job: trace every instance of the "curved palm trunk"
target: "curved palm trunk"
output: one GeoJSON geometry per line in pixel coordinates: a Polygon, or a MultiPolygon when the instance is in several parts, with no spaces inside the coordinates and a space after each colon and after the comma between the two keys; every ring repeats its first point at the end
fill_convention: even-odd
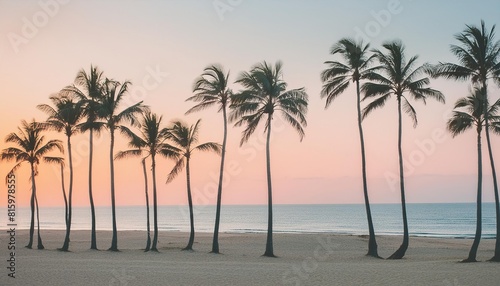
{"type": "Polygon", "coordinates": [[[188,245],[182,250],[192,250],[192,248],[194,241],[195,234],[194,223],[194,218],[193,207],[191,191],[190,184],[190,162],[189,157],[186,157],[186,168],[187,188],[188,200],[190,216],[190,237],[188,243],[188,245]]]}
{"type": "Polygon", "coordinates": [[[90,249],[97,250],[96,227],[96,218],[94,202],[93,198],[92,183],[92,175],[93,153],[93,131],[91,128],[89,131],[89,175],[88,179],[89,187],[89,197],[91,212],[91,245],[90,249]]]}
{"type": "Polygon", "coordinates": [[[403,258],[409,245],[409,234],[407,216],[406,207],[406,203],[404,187],[404,171],[402,149],[402,121],[401,102],[401,98],[402,97],[398,96],[398,145],[400,180],[401,197],[402,211],[403,223],[404,233],[403,242],[397,251],[391,255],[388,259],[399,259],[403,258]]]}
{"type": "Polygon", "coordinates": [[[65,190],[64,172],[64,169],[63,164],[60,165],[61,175],[62,190],[65,206],[65,222],[67,225],[68,221],[68,202],[65,190]]]}
{"type": "Polygon", "coordinates": [[[40,225],[39,214],[39,210],[37,197],[35,194],[35,199],[37,218],[37,232],[38,238],[37,249],[41,250],[44,249],[44,248],[41,237],[40,232],[40,225]]]}
{"type": "Polygon", "coordinates": [[[151,250],[155,251],[159,251],[157,250],[158,232],[158,206],[157,197],[156,176],[156,168],[155,157],[156,156],[152,155],[152,167],[153,187],[153,197],[154,203],[153,201],[154,223],[154,231],[153,244],[151,250]]]}
{"type": "Polygon", "coordinates": [[[272,115],[269,113],[267,129],[266,150],[267,172],[268,196],[268,226],[267,235],[266,248],[265,252],[263,256],[271,257],[275,257],[273,250],[273,218],[272,195],[272,185],[271,174],[270,151],[270,145],[271,125],[272,115]]]}
{"type": "Polygon", "coordinates": [[[69,184],[69,189],[68,212],[66,226],[66,232],[65,239],[63,245],[61,249],[63,251],[68,251],[69,249],[70,236],[72,217],[72,202],[73,180],[73,172],[72,155],[71,142],[71,138],[72,137],[68,136],[67,141],[68,152],[69,162],[70,173],[69,184]]]}
{"type": "Polygon", "coordinates": [[[223,111],[224,129],[222,149],[219,180],[217,200],[216,213],[213,241],[212,248],[212,253],[219,253],[219,244],[218,240],[220,220],[221,205],[222,189],[224,169],[225,155],[226,151],[227,131],[227,120],[226,107],[224,104],[222,108],[223,111]]]}
{"type": "Polygon", "coordinates": [[[468,258],[463,260],[462,262],[477,262],[476,258],[477,252],[481,237],[482,227],[482,162],[481,139],[481,130],[478,126],[477,143],[478,167],[478,174],[477,195],[477,199],[476,230],[475,237],[472,245],[470,250],[468,258]]]}
{"type": "Polygon", "coordinates": [[[488,131],[486,131],[486,135],[489,155],[490,163],[492,171],[495,199],[496,222],[496,240],[494,256],[489,261],[500,262],[500,202],[496,175],[496,171],[494,163],[492,149],[491,145],[488,131]]]}
{"type": "Polygon", "coordinates": [[[151,241],[150,230],[150,220],[149,201],[148,188],[147,175],[146,164],[145,160],[142,161],[145,186],[146,209],[147,215],[147,241],[145,249],[145,253],[146,252],[150,250],[151,241]]]}
{"type": "Polygon", "coordinates": [[[114,129],[111,129],[110,132],[111,137],[110,152],[110,170],[111,188],[111,192],[112,214],[112,229],[113,227],[112,236],[112,241],[111,246],[108,250],[114,251],[118,251],[117,243],[118,243],[117,233],[116,216],[115,194],[114,173],[114,162],[113,158],[114,148],[114,129]]]}
{"type": "Polygon", "coordinates": [[[367,255],[379,258],[374,228],[372,218],[367,186],[366,163],[365,149],[364,144],[364,136],[362,126],[362,121],[360,101],[360,93],[359,80],[356,81],[357,95],[357,105],[358,121],[358,125],[360,141],[361,148],[362,166],[363,191],[369,231],[369,240],[368,251],[367,255]]]}
{"type": "Polygon", "coordinates": [[[485,129],[489,158],[491,167],[494,189],[495,200],[496,222],[496,237],[495,252],[493,258],[490,259],[490,261],[500,262],[500,203],[496,173],[491,144],[489,130],[489,122],[487,101],[485,99],[485,129]]]}
{"type": "Polygon", "coordinates": [[[29,241],[27,245],[26,244],[26,248],[32,249],[34,230],[34,224],[35,218],[34,220],[35,210],[35,197],[36,193],[35,176],[34,164],[30,162],[31,172],[32,191],[31,200],[30,198],[31,218],[29,236],[29,241]]]}

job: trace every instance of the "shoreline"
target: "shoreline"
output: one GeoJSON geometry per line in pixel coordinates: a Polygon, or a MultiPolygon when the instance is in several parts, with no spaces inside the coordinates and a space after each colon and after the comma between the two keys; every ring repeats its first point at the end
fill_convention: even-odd
{"type": "MultiPolygon", "coordinates": [[[[378,259],[365,256],[367,245],[367,236],[322,234],[274,234],[274,247],[277,258],[262,257],[267,235],[259,233],[246,234],[220,233],[220,255],[211,254],[212,235],[208,233],[196,233],[194,251],[180,251],[187,243],[189,232],[159,232],[158,252],[143,252],[147,234],[143,231],[118,231],[118,252],[106,251],[111,242],[112,231],[97,231],[98,251],[90,250],[90,231],[72,230],[69,252],[57,251],[64,239],[65,231],[44,230],[41,234],[46,250],[27,249],[23,247],[28,242],[28,231],[18,230],[16,234],[16,279],[8,278],[5,266],[2,281],[14,285],[302,285],[348,284],[393,285],[496,285],[500,279],[500,264],[491,262],[467,263],[457,263],[467,256],[471,240],[460,239],[412,238],[405,258],[399,261],[378,259]]],[[[381,257],[388,257],[401,243],[401,236],[376,236],[381,257]]],[[[478,260],[485,261],[493,255],[495,240],[482,240],[478,252],[478,260]]],[[[8,257],[7,245],[8,233],[2,230],[0,237],[2,257],[8,257]]],[[[36,234],[34,240],[36,249],[36,234]]]]}

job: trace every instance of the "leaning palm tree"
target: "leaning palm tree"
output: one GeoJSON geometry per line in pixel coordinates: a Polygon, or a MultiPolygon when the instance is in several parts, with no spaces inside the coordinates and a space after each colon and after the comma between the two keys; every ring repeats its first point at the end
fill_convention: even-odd
{"type": "Polygon", "coordinates": [[[88,74],[83,68],[78,72],[73,85],[66,87],[63,91],[75,96],[84,103],[84,113],[87,120],[79,126],[82,132],[89,131],[89,161],[88,184],[89,200],[91,212],[91,249],[97,250],[96,223],[96,216],[93,195],[93,188],[92,178],[94,131],[98,135],[105,126],[105,123],[99,121],[97,110],[99,102],[102,98],[102,90],[104,81],[103,72],[99,70],[99,68],[91,65],[88,74]]]}
{"type": "Polygon", "coordinates": [[[190,161],[191,157],[195,151],[212,151],[218,154],[221,152],[221,145],[217,143],[211,142],[204,143],[194,146],[197,144],[199,137],[199,128],[201,120],[199,119],[194,125],[188,126],[179,121],[175,121],[170,129],[170,139],[176,148],[175,151],[177,158],[178,158],[173,168],[167,178],[167,183],[171,182],[185,167],[186,171],[187,192],[190,217],[190,237],[187,246],[182,250],[192,250],[195,236],[193,206],[190,179],[190,161]]]}
{"type": "Polygon", "coordinates": [[[388,258],[391,259],[399,259],[403,258],[408,247],[409,243],[409,237],[404,184],[404,172],[402,148],[402,108],[412,118],[415,128],[417,124],[417,116],[415,110],[408,100],[408,96],[415,100],[419,100],[425,103],[429,97],[444,103],[444,97],[442,93],[428,87],[429,81],[428,77],[418,78],[425,70],[425,66],[417,66],[417,60],[418,56],[414,56],[407,60],[405,54],[404,45],[399,41],[388,42],[383,44],[386,54],[379,50],[374,50],[375,55],[381,65],[379,68],[382,73],[376,72],[368,74],[368,78],[373,82],[364,83],[361,90],[366,94],[364,99],[377,97],[364,108],[362,117],[365,118],[372,111],[377,108],[383,107],[387,101],[392,95],[396,96],[398,112],[398,148],[401,198],[404,234],[403,242],[399,249],[388,258]]]}
{"type": "Polygon", "coordinates": [[[230,116],[230,120],[235,121],[235,126],[247,125],[242,134],[241,145],[247,141],[255,131],[261,121],[265,121],[265,127],[264,132],[267,132],[266,147],[268,202],[268,223],[266,249],[263,256],[274,257],[273,244],[273,237],[272,185],[271,174],[270,147],[270,141],[272,130],[272,122],[275,112],[281,114],[285,121],[289,123],[298,133],[301,141],[305,135],[304,128],[307,124],[306,117],[308,102],[308,96],[303,88],[287,90],[287,84],[282,78],[282,63],[279,61],[273,66],[264,61],[256,65],[248,72],[243,72],[236,82],[242,84],[245,89],[241,93],[235,94],[232,98],[232,106],[233,110],[230,116]]]}
{"type": "MultiPolygon", "coordinates": [[[[482,152],[481,141],[482,131],[486,124],[484,108],[489,105],[484,103],[486,99],[484,89],[476,88],[472,94],[465,98],[459,99],[455,104],[452,116],[448,122],[448,129],[454,137],[462,133],[471,128],[475,127],[477,134],[478,177],[477,190],[477,200],[476,231],[474,240],[467,259],[464,259],[463,262],[476,262],[476,256],[481,237],[482,225],[482,152]]],[[[489,107],[488,114],[492,120],[492,124],[490,127],[493,131],[498,132],[500,131],[498,127],[500,122],[500,118],[497,114],[500,107],[500,99],[493,106],[489,107]]]]}
{"type": "Polygon", "coordinates": [[[62,247],[60,250],[65,251],[69,250],[70,235],[72,218],[72,208],[73,186],[73,163],[72,152],[71,137],[75,134],[79,132],[78,123],[83,117],[82,106],[81,102],[74,102],[73,99],[65,95],[59,94],[49,97],[55,107],[53,107],[47,104],[43,104],[36,106],[49,116],[46,122],[49,129],[53,129],[59,132],[64,132],[67,138],[67,147],[70,173],[69,174],[68,203],[68,210],[66,226],[66,233],[64,242],[62,247]]]}
{"type": "Polygon", "coordinates": [[[366,78],[367,74],[377,69],[370,67],[375,55],[368,55],[369,44],[364,45],[362,42],[355,42],[353,39],[345,38],[335,44],[331,50],[331,55],[340,54],[345,62],[331,61],[327,61],[328,68],[322,72],[321,77],[324,84],[321,94],[322,99],[326,97],[326,103],[325,108],[329,107],[333,100],[346,91],[352,81],[356,83],[356,99],[358,126],[361,150],[363,190],[366,211],[368,223],[369,235],[368,251],[367,255],[375,257],[379,257],[372,218],[368,192],[366,173],[366,163],[363,131],[361,113],[360,80],[366,78]]]}
{"type": "Polygon", "coordinates": [[[225,157],[226,152],[227,132],[227,108],[230,103],[230,99],[232,92],[228,87],[229,72],[226,74],[221,66],[217,65],[213,65],[204,69],[203,73],[195,82],[193,88],[194,96],[188,98],[187,100],[198,102],[195,106],[188,110],[185,114],[203,110],[212,106],[218,106],[218,112],[222,111],[223,119],[223,138],[221,159],[219,176],[215,222],[212,248],[212,253],[219,253],[219,240],[218,242],[220,220],[222,193],[225,157]]]}
{"type": "Polygon", "coordinates": [[[110,165],[110,174],[112,214],[112,241],[109,250],[114,251],[118,251],[118,244],[116,218],[115,191],[114,162],[114,154],[115,132],[117,129],[122,130],[124,129],[123,123],[127,122],[133,126],[138,126],[139,122],[136,116],[147,109],[142,105],[142,101],[127,107],[120,111],[119,108],[128,93],[128,87],[131,83],[127,81],[123,83],[117,81],[106,79],[102,89],[103,96],[97,107],[96,106],[98,116],[104,120],[106,128],[110,134],[110,151],[109,155],[110,165]]]}
{"type": "MultiPolygon", "coordinates": [[[[466,25],[466,29],[461,33],[456,35],[455,38],[459,43],[459,45],[451,45],[451,52],[459,59],[459,64],[451,63],[440,63],[432,68],[432,73],[434,77],[443,77],[456,80],[471,80],[472,84],[479,86],[488,99],[488,83],[491,79],[500,87],[500,41],[495,41],[494,36],[495,26],[492,27],[490,31],[487,31],[484,21],[481,21],[481,27],[477,27],[472,25],[466,25]]],[[[485,120],[485,131],[492,174],[494,187],[497,231],[497,237],[494,257],[490,260],[500,262],[500,201],[495,168],[489,132],[489,123],[488,108],[483,108],[485,120]]]]}
{"type": "MultiPolygon", "coordinates": [[[[45,125],[34,121],[29,123],[23,120],[19,129],[18,127],[18,133],[12,133],[8,134],[5,140],[6,143],[13,143],[17,147],[10,147],[2,150],[0,157],[1,160],[9,161],[14,160],[16,164],[9,173],[16,170],[25,162],[30,163],[31,173],[30,179],[32,184],[31,189],[32,191],[30,203],[31,211],[31,221],[29,235],[29,242],[26,247],[31,249],[33,242],[34,226],[35,204],[37,198],[35,177],[38,173],[38,166],[41,159],[45,157],[46,154],[55,149],[57,149],[63,153],[64,149],[60,140],[50,140],[45,143],[45,137],[42,133],[45,129],[45,125]]],[[[38,243],[37,248],[42,249],[44,248],[40,234],[40,227],[38,222],[38,243]]]]}
{"type": "Polygon", "coordinates": [[[147,215],[147,227],[148,237],[145,251],[158,251],[157,247],[158,235],[158,223],[157,200],[156,169],[156,156],[159,155],[166,158],[177,159],[180,150],[166,143],[170,136],[169,129],[161,127],[162,117],[150,112],[146,112],[143,116],[140,128],[140,136],[134,133],[126,127],[122,127],[122,133],[129,138],[129,147],[134,148],[129,150],[120,152],[114,157],[117,159],[140,156],[144,156],[142,160],[143,170],[145,182],[145,188],[147,215]],[[150,248],[150,234],[149,211],[149,201],[147,180],[146,161],[147,157],[151,157],[151,166],[153,185],[153,211],[154,233],[152,245],[150,248]]]}

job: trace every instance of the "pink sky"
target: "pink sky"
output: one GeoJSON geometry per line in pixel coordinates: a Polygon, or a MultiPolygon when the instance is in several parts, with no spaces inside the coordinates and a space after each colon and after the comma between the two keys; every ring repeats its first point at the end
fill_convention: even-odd
{"type": "MultiPolygon", "coordinates": [[[[296,134],[277,120],[272,145],[272,163],[275,203],[362,203],[359,143],[356,125],[355,92],[352,87],[336,100],[327,111],[319,96],[321,88],[320,73],[326,66],[322,62],[333,59],[328,51],[334,42],[345,36],[354,37],[359,29],[369,34],[372,47],[377,47],[385,40],[400,38],[406,44],[408,55],[420,54],[420,62],[455,61],[448,47],[454,42],[453,35],[469,24],[478,25],[483,18],[489,27],[497,23],[500,4],[494,1],[481,5],[466,1],[454,2],[454,13],[450,14],[446,3],[400,1],[397,12],[381,20],[389,5],[364,1],[319,2],[245,1],[227,10],[216,10],[212,1],[118,2],[45,0],[40,3],[57,3],[44,8],[38,1],[0,1],[0,85],[2,121],[0,127],[1,149],[5,148],[3,138],[17,127],[22,119],[44,120],[45,115],[36,109],[36,104],[49,103],[48,97],[73,81],[78,70],[96,64],[109,76],[117,80],[131,80],[135,87],[131,98],[144,101],[153,111],[163,115],[166,123],[179,118],[191,123],[202,117],[201,141],[222,141],[222,117],[213,109],[187,116],[183,113],[193,105],[183,100],[192,95],[192,83],[207,65],[218,62],[231,71],[231,80],[257,62],[283,60],[284,78],[291,88],[305,87],[310,97],[306,137],[302,143],[296,134]],[[26,42],[13,42],[13,34],[24,37],[26,42]],[[148,90],[142,97],[137,91],[141,86],[148,90]],[[31,31],[27,22],[36,26],[31,31]]],[[[476,170],[475,138],[472,131],[453,139],[444,128],[448,115],[457,98],[467,95],[468,84],[434,79],[430,85],[446,94],[446,105],[431,101],[426,105],[415,103],[420,124],[413,130],[409,118],[405,117],[403,145],[407,168],[408,202],[462,202],[475,200],[476,170]]],[[[390,101],[384,108],[373,113],[364,123],[368,165],[369,190],[373,203],[399,202],[399,191],[390,178],[397,173],[397,116],[395,102],[390,101]]],[[[264,137],[260,128],[248,144],[239,147],[241,128],[230,127],[229,134],[226,181],[223,198],[224,204],[266,204],[264,137]]],[[[192,160],[194,197],[197,204],[214,204],[219,158],[212,154],[197,154],[192,160]]],[[[142,173],[139,159],[116,162],[117,203],[123,205],[144,203],[142,173]]],[[[95,197],[98,205],[110,205],[108,156],[109,138],[105,132],[96,142],[95,197]]],[[[88,206],[87,182],[87,134],[74,137],[75,178],[74,199],[76,205],[88,206]]],[[[167,186],[164,182],[173,162],[161,160],[158,165],[159,204],[186,204],[184,174],[167,186]]],[[[38,179],[39,201],[42,206],[63,205],[58,170],[42,164],[38,179]]],[[[29,205],[28,164],[19,172],[18,205],[29,205]]],[[[488,167],[485,163],[485,199],[491,201],[493,197],[488,167]]],[[[0,175],[4,176],[13,164],[1,162],[0,175]]],[[[120,137],[114,150],[125,150],[127,141],[120,137]]],[[[49,133],[48,137],[66,139],[59,134],[49,133]]],[[[499,89],[492,89],[494,99],[499,98],[499,89]]],[[[500,143],[497,136],[492,138],[495,147],[500,143]]],[[[0,196],[0,203],[5,205],[5,196],[0,196]]],[[[233,84],[232,88],[237,91],[241,87],[233,84]]],[[[500,163],[500,153],[494,155],[500,163]]]]}

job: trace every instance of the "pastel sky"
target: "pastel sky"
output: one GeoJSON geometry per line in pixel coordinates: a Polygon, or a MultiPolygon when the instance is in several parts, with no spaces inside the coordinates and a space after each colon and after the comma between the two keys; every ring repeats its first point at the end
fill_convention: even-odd
{"type": "MultiPolygon", "coordinates": [[[[343,37],[363,37],[376,49],[386,40],[400,39],[405,43],[408,56],[419,54],[419,63],[456,60],[449,52],[449,45],[455,42],[453,35],[463,30],[466,24],[478,25],[483,18],[489,27],[498,24],[500,5],[498,1],[397,1],[266,1],[262,0],[150,1],[88,1],[66,0],[14,1],[0,0],[0,84],[1,106],[0,145],[3,150],[5,136],[16,129],[22,119],[43,121],[46,117],[35,105],[49,102],[48,97],[73,81],[77,71],[95,64],[111,79],[133,81],[130,104],[141,99],[155,112],[163,115],[165,124],[176,118],[191,123],[202,117],[201,141],[222,141],[222,116],[213,109],[187,116],[183,113],[193,105],[184,99],[192,95],[192,83],[208,64],[219,63],[231,72],[230,80],[234,81],[239,73],[264,60],[271,62],[282,60],[284,64],[284,79],[291,88],[305,87],[310,98],[306,137],[301,143],[297,134],[276,117],[272,145],[272,161],[274,202],[279,204],[362,203],[360,159],[355,107],[355,91],[353,86],[326,110],[320,94],[322,84],[319,76],[326,60],[337,59],[329,54],[330,46],[343,37]]],[[[405,153],[408,202],[471,202],[475,200],[476,168],[475,137],[472,131],[453,139],[446,131],[445,124],[454,102],[468,93],[468,84],[432,79],[431,86],[445,93],[447,104],[429,101],[427,105],[415,103],[419,120],[417,128],[412,127],[409,117],[405,117],[403,147],[405,153]]],[[[398,173],[397,148],[397,109],[393,98],[382,110],[378,110],[364,121],[368,166],[369,191],[373,203],[396,203],[401,199],[393,177],[398,173]]],[[[259,129],[249,143],[239,147],[241,128],[230,127],[229,132],[226,179],[223,197],[224,204],[266,204],[265,155],[263,129],[259,129]]],[[[219,158],[212,154],[196,154],[192,160],[192,181],[195,204],[214,204],[219,158]]],[[[142,205],[144,200],[140,159],[116,162],[117,203],[121,205],[142,205]]],[[[108,152],[109,138],[105,132],[96,141],[95,196],[97,205],[110,205],[108,152]]],[[[80,206],[88,206],[87,171],[88,133],[74,137],[75,174],[74,203],[80,206]]],[[[37,179],[40,206],[58,206],[63,204],[58,168],[42,165],[37,179]]],[[[174,163],[159,159],[158,168],[159,204],[186,204],[184,174],[167,186],[164,179],[174,163]]],[[[28,164],[18,172],[18,205],[29,205],[28,164]]],[[[485,199],[492,202],[493,194],[489,166],[485,164],[485,199]]],[[[0,175],[4,177],[13,164],[1,162],[0,175]]],[[[127,149],[125,139],[119,137],[115,150],[127,149]]],[[[499,98],[499,89],[491,88],[493,98],[499,98]]],[[[61,134],[49,133],[47,137],[65,139],[61,134]]],[[[493,138],[493,146],[500,146],[499,136],[493,138]]],[[[1,195],[0,203],[5,206],[6,195],[1,195]]],[[[232,83],[231,88],[237,91],[241,86],[232,83]]],[[[494,156],[500,163],[500,151],[494,156]]]]}

